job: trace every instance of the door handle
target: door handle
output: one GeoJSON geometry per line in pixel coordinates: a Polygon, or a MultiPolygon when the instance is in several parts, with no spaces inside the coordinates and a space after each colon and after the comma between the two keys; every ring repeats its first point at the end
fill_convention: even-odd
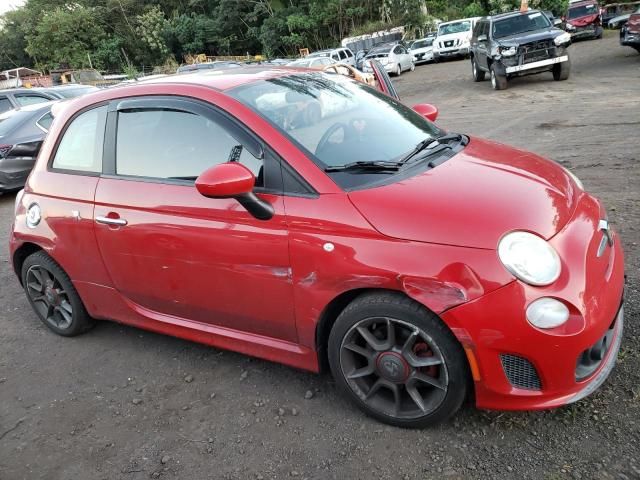
{"type": "Polygon", "coordinates": [[[96,223],[104,224],[106,225],[123,226],[127,225],[127,221],[125,219],[119,218],[114,218],[102,216],[96,216],[95,219],[96,223]]]}

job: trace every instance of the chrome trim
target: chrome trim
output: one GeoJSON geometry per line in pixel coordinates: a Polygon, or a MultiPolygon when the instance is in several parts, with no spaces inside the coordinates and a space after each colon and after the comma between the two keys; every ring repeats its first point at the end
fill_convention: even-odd
{"type": "Polygon", "coordinates": [[[559,63],[564,62],[569,60],[567,55],[559,57],[540,61],[527,64],[519,65],[506,68],[506,73],[513,73],[545,66],[559,63]]]}

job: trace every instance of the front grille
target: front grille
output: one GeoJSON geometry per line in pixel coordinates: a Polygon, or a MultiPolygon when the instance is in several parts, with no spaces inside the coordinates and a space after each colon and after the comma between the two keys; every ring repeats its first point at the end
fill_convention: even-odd
{"type": "Polygon", "coordinates": [[[541,383],[535,367],[526,359],[522,357],[510,354],[500,354],[501,362],[506,375],[509,381],[514,387],[531,390],[541,390],[541,383]]]}
{"type": "Polygon", "coordinates": [[[519,53],[523,59],[522,63],[525,64],[547,59],[552,58],[556,56],[556,48],[552,39],[548,39],[524,44],[519,47],[519,53]]]}

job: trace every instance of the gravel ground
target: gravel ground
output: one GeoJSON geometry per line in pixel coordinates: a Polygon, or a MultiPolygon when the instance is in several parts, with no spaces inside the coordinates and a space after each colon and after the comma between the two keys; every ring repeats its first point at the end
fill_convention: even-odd
{"type": "Polygon", "coordinates": [[[628,280],[627,301],[627,328],[618,365],[608,382],[596,394],[577,404],[550,412],[510,413],[478,411],[469,405],[449,423],[430,430],[397,430],[366,418],[339,395],[329,375],[316,375],[104,321],[88,335],[66,340],[51,333],[36,319],[10,269],[6,248],[14,195],[1,196],[0,202],[0,300],[0,480],[37,479],[146,479],[393,478],[640,479],[640,384],[639,295],[640,161],[640,56],[634,50],[618,46],[616,36],[609,33],[605,39],[572,45],[573,71],[570,81],[555,83],[548,74],[515,80],[505,92],[492,92],[489,82],[473,84],[467,60],[421,66],[395,81],[406,103],[431,102],[441,107],[439,124],[445,128],[485,137],[537,152],[561,162],[583,179],[587,189],[603,198],[626,247],[628,280]]]}

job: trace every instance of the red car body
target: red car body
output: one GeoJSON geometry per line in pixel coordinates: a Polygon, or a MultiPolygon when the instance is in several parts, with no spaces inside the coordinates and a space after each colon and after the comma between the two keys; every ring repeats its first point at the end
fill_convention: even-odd
{"type": "Polygon", "coordinates": [[[637,12],[639,13],[635,13],[630,16],[626,24],[622,28],[620,34],[620,43],[624,46],[629,46],[636,49],[640,54],[640,11],[637,12]]]}
{"type": "Polygon", "coordinates": [[[598,3],[594,0],[587,0],[570,4],[565,19],[565,30],[571,34],[572,39],[591,38],[601,38],[603,33],[601,11],[598,3]]]}
{"type": "MultiPolygon", "coordinates": [[[[602,257],[596,254],[603,237],[599,224],[606,215],[599,201],[581,189],[561,166],[535,155],[473,137],[465,149],[439,167],[388,185],[353,191],[343,190],[287,137],[257,113],[225,93],[230,88],[254,81],[254,75],[193,76],[107,90],[76,100],[59,112],[23,193],[18,199],[9,248],[16,272],[27,255],[42,248],[68,273],[90,315],[318,372],[333,319],[358,293],[375,290],[401,292],[437,314],[464,347],[473,377],[477,407],[495,409],[540,409],[563,405],[589,393],[603,382],[615,362],[622,330],[622,318],[610,333],[615,339],[598,369],[585,379],[576,380],[576,365],[583,353],[602,339],[619,315],[623,295],[624,263],[620,241],[616,235],[602,257]],[[248,127],[308,182],[317,196],[256,195],[273,207],[273,217],[267,221],[255,219],[233,198],[204,198],[194,187],[134,181],[109,175],[79,175],[56,172],[48,166],[56,141],[77,112],[91,105],[148,94],[191,97],[215,105],[248,127]],[[560,255],[563,268],[559,279],[547,287],[533,287],[518,280],[502,266],[495,249],[503,234],[516,229],[534,232],[550,242],[560,255]],[[529,324],[524,316],[527,304],[541,296],[559,298],[569,305],[571,318],[564,326],[544,331],[529,324]],[[539,373],[541,387],[537,390],[517,388],[506,377],[502,354],[526,357],[539,373]],[[42,220],[36,229],[26,226],[26,212],[35,201],[42,207],[42,220]],[[127,220],[126,227],[95,223],[98,217],[127,220]]],[[[288,75],[286,68],[260,73],[260,77],[288,75]]]]}

